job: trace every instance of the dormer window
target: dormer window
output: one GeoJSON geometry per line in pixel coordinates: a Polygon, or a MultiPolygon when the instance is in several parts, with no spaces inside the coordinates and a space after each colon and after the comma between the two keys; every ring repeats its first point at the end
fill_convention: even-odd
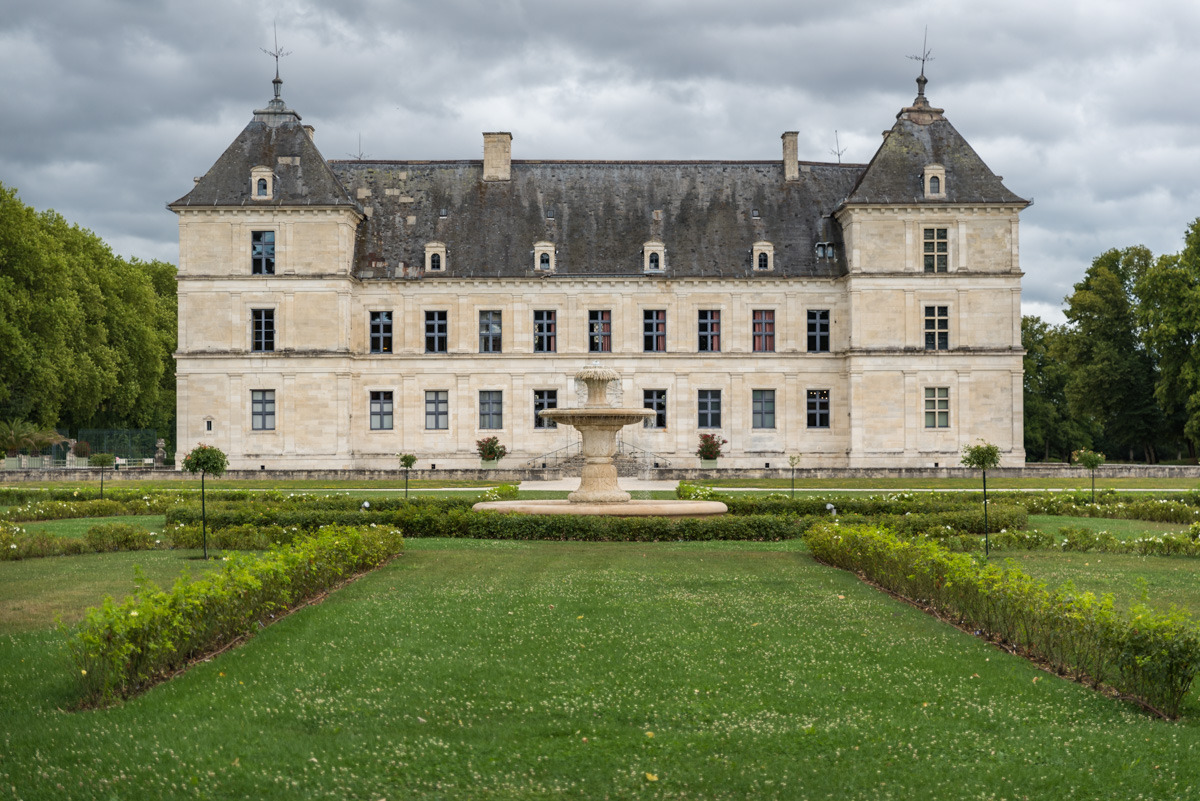
{"type": "Polygon", "coordinates": [[[447,249],[444,243],[436,241],[425,244],[425,271],[435,273],[445,271],[447,266],[447,249]]]}
{"type": "Polygon", "coordinates": [[[273,182],[274,176],[271,168],[264,166],[257,166],[252,168],[251,173],[251,198],[256,201],[269,200],[273,199],[273,182]]]}
{"type": "Polygon", "coordinates": [[[643,270],[646,272],[661,272],[665,270],[665,245],[661,241],[653,240],[643,244],[643,270]]]}
{"type": "Polygon", "coordinates": [[[924,199],[946,199],[946,179],[944,166],[939,164],[930,164],[925,167],[923,173],[924,199]]]}
{"type": "Polygon", "coordinates": [[[835,245],[830,242],[818,242],[816,245],[816,257],[819,259],[833,259],[836,255],[835,245]]]}
{"type": "Polygon", "coordinates": [[[752,250],[752,266],[755,271],[769,271],[773,270],[774,247],[772,243],[765,241],[759,241],[754,243],[752,250]]]}
{"type": "Polygon", "coordinates": [[[554,243],[546,241],[540,241],[534,244],[533,254],[534,260],[534,270],[540,272],[554,272],[556,268],[556,253],[554,243]]]}

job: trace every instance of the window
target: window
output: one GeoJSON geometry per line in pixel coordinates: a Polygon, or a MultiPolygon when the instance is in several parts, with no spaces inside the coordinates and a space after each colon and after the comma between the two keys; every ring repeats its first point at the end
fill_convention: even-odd
{"type": "Polygon", "coordinates": [[[443,430],[448,429],[448,391],[425,391],[425,430],[443,430]]]}
{"type": "Polygon", "coordinates": [[[759,271],[771,271],[773,268],[774,247],[772,242],[761,240],[753,243],[751,250],[751,265],[754,270],[759,271]]]}
{"type": "Polygon", "coordinates": [[[425,270],[428,272],[441,272],[447,267],[447,249],[445,244],[439,241],[431,241],[426,243],[425,248],[425,270]]]}
{"type": "Polygon", "coordinates": [[[924,400],[925,428],[949,428],[949,387],[925,387],[924,392],[924,400]]]}
{"type": "Polygon", "coordinates": [[[392,341],[392,311],[372,311],[370,315],[370,352],[379,354],[392,352],[393,348],[392,341]]]}
{"type": "Polygon", "coordinates": [[[769,267],[769,256],[764,252],[760,252],[758,255],[758,259],[757,268],[760,270],[767,270],[769,267]]]}
{"type": "Polygon", "coordinates": [[[274,174],[271,167],[263,165],[251,167],[251,199],[255,201],[272,200],[274,174]]]}
{"type": "Polygon", "coordinates": [[[830,428],[830,421],[829,390],[811,390],[807,391],[807,428],[830,428]]]}
{"type": "Polygon", "coordinates": [[[774,326],[775,315],[774,310],[753,310],[752,315],[752,336],[754,352],[775,352],[775,337],[774,326]]]}
{"type": "Polygon", "coordinates": [[[643,390],[643,407],[654,411],[656,416],[644,418],[644,428],[663,429],[667,428],[666,411],[666,390],[643,390]]]}
{"type": "Polygon", "coordinates": [[[611,352],[611,310],[593,310],[589,312],[588,329],[588,352],[611,352]]]}
{"type": "Polygon", "coordinates": [[[551,353],[556,352],[556,310],[536,310],[533,312],[534,318],[534,352],[543,353],[551,353]]]}
{"type": "Polygon", "coordinates": [[[941,186],[939,177],[934,176],[929,179],[929,194],[934,195],[941,194],[941,186]]]}
{"type": "Polygon", "coordinates": [[[535,270],[551,272],[555,270],[556,254],[555,243],[543,240],[534,243],[533,252],[535,270]]]}
{"type": "Polygon", "coordinates": [[[834,243],[830,242],[818,242],[816,245],[816,257],[819,259],[832,259],[836,257],[836,247],[834,243]]]}
{"type": "Polygon", "coordinates": [[[252,390],[252,430],[259,431],[275,430],[275,390],[252,390]]]}
{"type": "Polygon", "coordinates": [[[370,391],[370,430],[393,430],[393,393],[389,391],[370,391]]]}
{"type": "Polygon", "coordinates": [[[210,433],[213,429],[213,420],[205,420],[205,430],[210,433]]]}
{"type": "Polygon", "coordinates": [[[720,352],[720,310],[699,310],[698,315],[698,351],[703,352],[720,352]]]}
{"type": "Polygon", "coordinates": [[[721,390],[698,390],[698,428],[721,428],[721,390]]]}
{"type": "MultiPolygon", "coordinates": [[[[665,244],[657,240],[653,240],[643,243],[643,270],[646,272],[660,272],[664,269],[665,263],[665,244]]],[[[656,220],[660,216],[655,212],[656,220]]]]}
{"type": "Polygon", "coordinates": [[[648,270],[661,270],[660,261],[660,253],[654,252],[649,254],[648,261],[648,270]]]}
{"type": "Polygon", "coordinates": [[[541,417],[539,413],[544,410],[557,408],[557,390],[534,390],[534,429],[553,429],[557,427],[555,421],[541,417]]]}
{"type": "Polygon", "coordinates": [[[275,231],[252,231],[252,274],[260,275],[273,275],[275,271],[275,231]]]}
{"type": "Polygon", "coordinates": [[[479,429],[503,429],[502,401],[503,395],[502,391],[479,391],[479,429]]]}
{"type": "Polygon", "coordinates": [[[275,338],[274,309],[252,309],[251,314],[252,331],[251,342],[251,350],[255,352],[274,352],[275,338]]]}
{"type": "Polygon", "coordinates": [[[925,197],[928,199],[946,199],[945,189],[946,183],[945,169],[943,164],[927,164],[923,172],[923,177],[925,184],[925,197]]]}
{"type": "Polygon", "coordinates": [[[925,228],[923,234],[924,273],[943,273],[948,271],[948,237],[946,228],[925,228]]]}
{"type": "Polygon", "coordinates": [[[498,310],[479,311],[479,353],[501,353],[501,335],[502,329],[501,324],[502,312],[498,310]]]}
{"type": "Polygon", "coordinates": [[[430,257],[430,271],[441,271],[441,255],[438,253],[433,253],[430,257]]]}
{"type": "Polygon", "coordinates": [[[752,427],[756,429],[775,429],[775,390],[752,390],[752,427]]]}
{"type": "Polygon", "coordinates": [[[924,306],[924,315],[925,350],[948,350],[948,326],[949,322],[947,306],[924,306]]]}
{"type": "Polygon", "coordinates": [[[425,353],[448,353],[448,324],[446,311],[425,311],[425,353]]]}
{"type": "Polygon", "coordinates": [[[807,315],[807,352],[830,352],[830,314],[828,310],[808,310],[807,315]]]}
{"type": "Polygon", "coordinates": [[[541,253],[539,259],[539,269],[547,271],[551,269],[551,265],[550,254],[546,253],[541,253]]]}
{"type": "Polygon", "coordinates": [[[266,178],[261,178],[257,180],[256,195],[259,197],[268,197],[268,184],[266,178]]]}
{"type": "Polygon", "coordinates": [[[644,352],[666,352],[665,338],[666,334],[666,310],[643,310],[643,322],[644,352]]]}

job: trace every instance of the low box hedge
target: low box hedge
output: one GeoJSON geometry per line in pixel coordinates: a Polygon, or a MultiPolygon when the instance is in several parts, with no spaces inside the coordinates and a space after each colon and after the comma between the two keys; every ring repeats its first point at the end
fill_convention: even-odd
{"type": "Polygon", "coordinates": [[[403,540],[398,530],[385,527],[348,528],[332,526],[294,544],[261,555],[230,555],[224,569],[194,582],[182,576],[168,592],[140,579],[136,593],[118,604],[107,598],[101,608],[89,610],[85,620],[67,635],[69,651],[75,663],[81,701],[86,706],[105,704],[142,690],[188,664],[192,660],[223,647],[297,605],[332,588],[349,577],[379,566],[403,550],[403,540]]]}
{"type": "Polygon", "coordinates": [[[963,625],[1048,662],[1058,672],[1094,684],[1107,683],[1166,717],[1176,717],[1200,667],[1200,629],[1184,611],[1175,610],[1163,613],[1136,604],[1125,617],[1113,610],[1112,597],[1077,592],[1070,583],[1054,591],[1018,569],[979,563],[969,555],[952,553],[932,542],[903,539],[876,527],[850,527],[826,523],[811,528],[805,538],[815,557],[825,563],[859,573],[903,597],[932,607],[963,625]]]}

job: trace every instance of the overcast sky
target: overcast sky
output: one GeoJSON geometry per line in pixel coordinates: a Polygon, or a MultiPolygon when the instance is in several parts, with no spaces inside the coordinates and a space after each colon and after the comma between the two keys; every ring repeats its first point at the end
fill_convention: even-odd
{"type": "Polygon", "coordinates": [[[955,1],[659,0],[422,0],[271,1],[186,3],[148,0],[0,0],[0,180],[37,209],[51,208],[106,239],[119,255],[177,261],[176,219],[163,205],[185,194],[271,96],[273,21],[278,26],[284,99],[316,128],[316,143],[327,158],[425,159],[482,157],[482,131],[512,131],[514,159],[780,159],[780,133],[799,130],[801,160],[832,160],[836,129],[845,162],[867,162],[900,108],[912,101],[924,26],[929,26],[928,96],[1013,192],[1036,201],[1021,217],[1024,311],[1061,322],[1061,301],[1095,256],[1110,248],[1144,244],[1156,253],[1179,251],[1185,227],[1200,214],[1200,2],[1035,0],[955,1]]]}

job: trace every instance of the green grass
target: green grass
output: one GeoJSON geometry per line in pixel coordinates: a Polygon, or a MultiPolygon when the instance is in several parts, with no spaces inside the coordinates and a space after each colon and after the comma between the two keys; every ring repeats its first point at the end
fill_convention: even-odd
{"type": "Polygon", "coordinates": [[[929,799],[988,798],[1188,798],[1200,794],[1200,711],[1193,700],[1182,723],[1157,722],[1118,701],[1050,676],[812,559],[798,545],[521,543],[419,540],[397,562],[263,631],[253,641],[114,709],[69,715],[55,710],[70,702],[70,668],[57,637],[43,630],[0,638],[1,788],[20,798],[528,798],[571,797],[929,799]]]}
{"type": "Polygon", "coordinates": [[[1126,554],[1036,552],[1004,552],[1003,557],[1033,576],[1056,588],[1071,580],[1080,591],[1089,591],[1099,595],[1112,593],[1116,606],[1125,609],[1141,600],[1143,587],[1148,605],[1163,610],[1173,605],[1186,609],[1200,620],[1200,560],[1180,557],[1145,557],[1126,554]]]}
{"type": "MultiPolygon", "coordinates": [[[[403,494],[404,480],[402,473],[385,481],[310,479],[290,480],[268,479],[205,479],[205,489],[305,491],[359,489],[397,489],[403,494]]],[[[110,476],[104,482],[105,489],[171,489],[200,490],[200,478],[144,479],[115,479],[110,476]]],[[[449,488],[484,488],[494,486],[502,482],[492,481],[421,479],[412,479],[409,483],[409,490],[419,490],[449,488]]],[[[100,481],[61,480],[44,482],[38,486],[73,487],[99,489],[100,481]]],[[[0,479],[0,486],[15,488],[29,487],[28,482],[4,482],[0,479]]]]}
{"type": "Polygon", "coordinates": [[[1120,539],[1135,539],[1143,536],[1182,532],[1188,530],[1189,526],[1181,524],[1163,523],[1139,520],[1043,515],[1029,515],[1028,528],[1049,532],[1056,532],[1065,527],[1080,527],[1095,531],[1106,530],[1120,539]]]}
{"type": "Polygon", "coordinates": [[[29,533],[40,532],[60,537],[83,538],[89,528],[95,525],[115,523],[129,524],[150,531],[161,531],[165,523],[165,515],[129,515],[123,516],[88,518],[73,518],[49,521],[17,523],[29,533]]]}
{"type": "Polygon", "coordinates": [[[45,558],[0,562],[0,644],[6,634],[44,629],[52,626],[59,616],[68,624],[81,620],[87,607],[98,606],[107,595],[120,599],[132,593],[135,588],[133,566],[140,565],[148,578],[164,587],[169,587],[182,570],[187,569],[195,577],[222,564],[218,561],[201,561],[199,550],[129,552],[45,558]]]}
{"type": "MultiPolygon", "coordinates": [[[[795,488],[819,489],[834,488],[868,490],[947,489],[981,490],[982,486],[980,479],[976,478],[913,478],[846,478],[796,479],[795,488]]],[[[1090,489],[1091,485],[1089,478],[1000,478],[989,476],[988,489],[1090,489]]],[[[1132,489],[1155,489],[1178,490],[1200,488],[1200,481],[1194,478],[1097,478],[1095,488],[1132,489]]],[[[714,487],[731,488],[758,488],[791,490],[791,478],[728,478],[697,481],[693,483],[714,487]]]]}

